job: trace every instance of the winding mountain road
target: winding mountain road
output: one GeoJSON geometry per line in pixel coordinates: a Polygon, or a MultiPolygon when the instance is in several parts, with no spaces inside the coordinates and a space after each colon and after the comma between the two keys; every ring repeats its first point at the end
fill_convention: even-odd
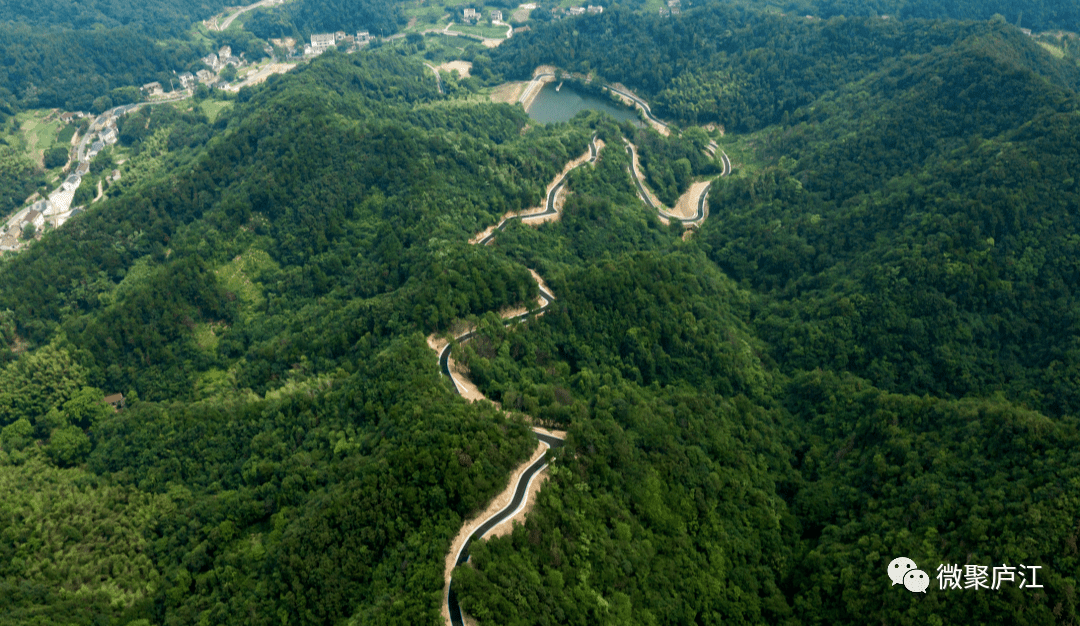
{"type": "MultiPolygon", "coordinates": [[[[488,245],[493,242],[497,233],[505,229],[506,225],[512,220],[517,219],[523,220],[547,217],[557,214],[556,202],[558,195],[565,186],[566,177],[574,167],[559,175],[550,187],[546,197],[544,209],[540,212],[511,215],[506,216],[488,232],[481,233],[481,237],[475,243],[482,245],[488,245]]],[[[590,156],[586,162],[595,163],[598,157],[600,148],[597,143],[597,136],[594,134],[590,141],[590,156]]]]}
{"type": "Polygon", "coordinates": [[[628,99],[640,107],[650,121],[666,130],[670,130],[669,125],[658,118],[652,113],[648,103],[635,95],[629,92],[610,85],[604,85],[604,88],[609,90],[616,94],[628,99]]]}
{"type": "MultiPolygon", "coordinates": [[[[454,546],[460,546],[448,556],[443,611],[449,626],[464,626],[464,620],[453,584],[452,573],[454,568],[468,562],[471,544],[523,510],[526,505],[532,483],[547,466],[547,451],[563,444],[563,439],[550,431],[534,427],[540,446],[528,466],[518,469],[517,478],[509,488],[513,490],[509,503],[481,519],[468,522],[461,531],[468,534],[462,539],[462,533],[454,540],[454,546]]],[[[564,188],[569,173],[584,164],[597,162],[602,145],[595,134],[590,141],[589,154],[571,162],[549,187],[542,211],[516,215],[507,215],[496,225],[478,234],[471,242],[477,245],[489,245],[511,220],[547,217],[558,214],[557,197],[564,188]]],[[[456,372],[450,356],[454,344],[460,345],[477,335],[474,329],[455,336],[454,340],[438,347],[433,335],[428,342],[437,352],[440,371],[452,381],[455,393],[467,397],[483,397],[468,380],[458,380],[465,377],[461,372],[456,372]]],[[[631,175],[637,185],[642,199],[662,216],[689,224],[697,223],[704,219],[708,185],[697,200],[697,214],[691,218],[681,218],[665,214],[663,206],[653,202],[633,166],[636,156],[633,144],[627,142],[627,149],[632,158],[631,175]]],[[[555,300],[555,296],[545,287],[541,278],[533,272],[539,286],[538,308],[504,315],[504,324],[510,324],[546,312],[555,300]]],[[[730,172],[730,164],[725,153],[723,157],[725,175],[730,172]]]]}
{"type": "MultiPolygon", "coordinates": [[[[464,622],[453,586],[452,569],[468,561],[470,544],[474,541],[482,538],[501,523],[517,515],[527,504],[527,497],[534,479],[547,466],[546,450],[561,445],[564,441],[550,431],[534,428],[534,432],[545,451],[522,470],[512,488],[513,494],[508,504],[483,520],[465,539],[448,565],[444,610],[451,626],[463,626],[464,622]]],[[[497,233],[503,230],[510,220],[545,217],[558,213],[556,202],[558,195],[565,186],[566,178],[570,171],[586,163],[596,163],[600,149],[595,133],[590,142],[588,158],[581,157],[578,164],[563,171],[549,187],[543,210],[539,212],[507,216],[486,235],[473,242],[479,245],[488,245],[493,241],[497,233]]],[[[450,358],[453,342],[449,342],[437,352],[441,371],[453,382],[455,393],[466,397],[466,383],[455,376],[450,358]]],[[[508,324],[544,313],[555,299],[538,277],[540,307],[506,317],[503,323],[508,324]]],[[[461,344],[475,336],[475,331],[469,331],[455,337],[456,344],[461,344]]]]}
{"type": "MultiPolygon", "coordinates": [[[[704,220],[706,213],[706,201],[712,182],[705,186],[697,200],[695,213],[692,217],[686,218],[677,216],[671,213],[671,210],[659,203],[645,186],[639,175],[637,166],[638,160],[636,146],[632,143],[624,139],[627,151],[631,158],[630,174],[637,188],[639,197],[646,205],[655,210],[664,218],[681,222],[685,225],[697,224],[704,220]]],[[[722,161],[724,166],[721,176],[729,175],[731,169],[730,162],[726,154],[721,150],[722,161]]]]}

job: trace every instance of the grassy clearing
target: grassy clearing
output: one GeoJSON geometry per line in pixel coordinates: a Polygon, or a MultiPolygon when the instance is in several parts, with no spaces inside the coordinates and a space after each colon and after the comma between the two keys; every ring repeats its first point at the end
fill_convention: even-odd
{"type": "Polygon", "coordinates": [[[229,101],[221,101],[208,99],[203,101],[199,104],[200,108],[210,121],[212,123],[214,122],[224,109],[233,105],[233,102],[229,101]]]}
{"type": "Polygon", "coordinates": [[[56,138],[56,143],[63,145],[69,144],[72,138],[77,131],[77,127],[73,125],[69,124],[59,132],[56,138]]]}
{"type": "MultiPolygon", "coordinates": [[[[728,155],[733,168],[732,175],[739,177],[749,176],[774,163],[770,163],[761,157],[759,148],[763,141],[769,140],[766,136],[769,130],[751,134],[734,136],[730,135],[721,138],[713,135],[721,149],[728,155]]],[[[717,159],[720,153],[718,149],[717,159]]]]}
{"type": "Polygon", "coordinates": [[[455,23],[450,29],[450,31],[458,32],[488,38],[501,39],[505,37],[507,31],[506,27],[500,26],[493,26],[482,22],[475,26],[471,26],[455,23]]]}
{"type": "Polygon", "coordinates": [[[1058,59],[1062,59],[1065,55],[1065,51],[1060,47],[1054,45],[1043,41],[1038,41],[1038,45],[1039,45],[1046,50],[1054,57],[1058,59]]]}
{"type": "Polygon", "coordinates": [[[26,156],[36,163],[42,165],[44,153],[55,144],[59,133],[66,125],[54,116],[52,110],[30,110],[17,113],[16,120],[20,143],[23,147],[26,156]]]}
{"type": "Polygon", "coordinates": [[[244,308],[258,308],[264,301],[262,284],[252,280],[268,271],[276,271],[278,267],[269,254],[262,250],[255,248],[251,248],[216,270],[217,279],[224,285],[226,289],[236,294],[244,308]]]}

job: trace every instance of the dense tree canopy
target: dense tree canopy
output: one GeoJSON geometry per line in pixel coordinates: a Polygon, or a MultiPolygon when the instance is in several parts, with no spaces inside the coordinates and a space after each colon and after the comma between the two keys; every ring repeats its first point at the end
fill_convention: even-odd
{"type": "Polygon", "coordinates": [[[474,58],[484,80],[518,75],[545,60],[626,83],[684,122],[720,120],[729,133],[692,129],[664,138],[589,112],[563,124],[536,124],[518,107],[440,95],[411,42],[348,56],[331,50],[301,69],[239,93],[212,123],[192,104],[149,107],[122,119],[119,144],[136,165],[97,203],[19,254],[0,259],[0,488],[13,496],[0,502],[0,624],[439,624],[445,556],[463,521],[484,507],[536,447],[528,422],[560,427],[569,434],[526,521],[504,537],[480,542],[454,576],[461,605],[483,624],[953,623],[1046,624],[1076,622],[1080,483],[1078,304],[1076,69],[1001,24],[842,19],[811,21],[708,6],[665,21],[612,8],[599,17],[559,21],[474,58]],[[622,140],[637,143],[650,184],[667,199],[718,169],[701,151],[711,137],[733,158],[735,173],[713,181],[707,221],[687,238],[681,225],[664,226],[634,193],[622,140]],[[902,553],[935,576],[937,564],[1039,566],[1039,589],[931,590],[923,597],[891,586],[884,567],[902,553]],[[570,172],[558,221],[538,226],[512,221],[488,247],[467,242],[506,213],[540,205],[547,185],[595,136],[606,142],[597,162],[570,172]],[[451,349],[482,392],[500,404],[465,402],[453,393],[424,337],[452,336],[471,324],[478,334],[451,349]],[[543,315],[506,326],[496,312],[536,301],[531,269],[542,275],[557,298],[543,315]],[[101,398],[123,391],[128,405],[116,413],[101,398]]]}

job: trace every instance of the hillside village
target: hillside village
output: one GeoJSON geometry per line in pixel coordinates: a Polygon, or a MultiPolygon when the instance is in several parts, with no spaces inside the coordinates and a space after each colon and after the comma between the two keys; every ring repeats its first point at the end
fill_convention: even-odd
{"type": "MultiPolygon", "coordinates": [[[[39,237],[47,228],[57,228],[86,208],[82,205],[71,207],[73,199],[85,175],[89,173],[90,163],[105,147],[115,144],[119,138],[115,120],[141,105],[123,105],[105,112],[94,119],[75,150],[62,183],[45,198],[30,196],[28,204],[0,225],[0,254],[17,251],[39,237]]],[[[194,73],[187,71],[175,74],[175,82],[170,80],[169,91],[158,81],[143,84],[140,90],[147,103],[174,101],[191,96],[199,85],[236,92],[242,85],[260,82],[269,74],[286,71],[295,66],[295,61],[320,55],[332,47],[339,47],[349,53],[359,51],[377,39],[384,41],[404,36],[399,34],[389,38],[373,37],[369,31],[358,31],[354,34],[339,31],[331,33],[318,33],[310,35],[310,41],[301,45],[293,38],[270,39],[270,43],[286,51],[286,60],[293,63],[273,63],[242,81],[232,84],[222,78],[223,71],[230,66],[239,69],[252,65],[242,55],[235,56],[228,44],[200,59],[206,67],[194,73]]],[[[555,19],[603,13],[603,6],[585,5],[565,8],[557,7],[550,9],[555,19]]],[[[460,19],[463,24],[475,25],[486,19],[483,10],[467,7],[461,9],[460,19]]],[[[492,25],[507,26],[502,10],[489,10],[486,17],[492,25]]],[[[66,122],[92,116],[83,112],[65,112],[59,116],[66,122]]],[[[669,11],[677,13],[680,0],[668,0],[669,11]]],[[[107,180],[111,182],[119,178],[120,172],[116,169],[107,180]]],[[[449,35],[468,36],[448,29],[442,31],[449,35]]],[[[538,7],[534,4],[520,5],[531,10],[538,7]]]]}
{"type": "MultiPolygon", "coordinates": [[[[59,186],[44,199],[38,199],[13,215],[0,227],[0,253],[15,251],[40,234],[46,227],[58,228],[69,219],[83,210],[83,206],[71,207],[73,199],[85,175],[89,173],[91,161],[107,146],[114,145],[118,141],[117,118],[133,109],[138,105],[125,105],[103,113],[92,121],[85,134],[79,141],[68,173],[59,186]]],[[[85,112],[61,113],[61,120],[68,121],[88,117],[85,112]]],[[[119,171],[113,171],[109,180],[114,180],[119,177],[119,171]]]]}

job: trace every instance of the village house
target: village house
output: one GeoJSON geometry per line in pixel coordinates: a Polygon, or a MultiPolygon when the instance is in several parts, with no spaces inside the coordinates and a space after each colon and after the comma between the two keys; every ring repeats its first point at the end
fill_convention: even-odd
{"type": "Polygon", "coordinates": [[[207,66],[212,70],[210,71],[217,72],[221,68],[221,64],[217,54],[211,52],[210,54],[200,60],[207,66]]]}
{"type": "Polygon", "coordinates": [[[21,229],[26,230],[28,226],[33,225],[34,229],[39,229],[43,227],[45,222],[45,217],[41,212],[32,209],[28,211],[21,224],[21,229]]]}
{"type": "Polygon", "coordinates": [[[108,126],[101,134],[101,140],[107,145],[114,145],[118,140],[118,132],[115,126],[108,126]]]}
{"type": "Polygon", "coordinates": [[[590,14],[599,14],[603,12],[603,7],[599,6],[589,5],[587,8],[587,12],[590,14]]]}
{"type": "Polygon", "coordinates": [[[480,18],[480,13],[476,10],[472,8],[464,8],[463,11],[463,20],[468,21],[476,20],[480,18]]]}
{"type": "Polygon", "coordinates": [[[585,7],[572,7],[568,9],[568,13],[572,16],[577,16],[584,15],[586,11],[585,7]]]}
{"type": "Polygon", "coordinates": [[[339,31],[334,33],[335,43],[353,43],[354,37],[350,36],[344,31],[339,31]]]}
{"type": "Polygon", "coordinates": [[[219,49],[217,54],[218,58],[222,60],[226,59],[232,56],[231,46],[225,45],[219,49]]]}
{"type": "Polygon", "coordinates": [[[332,32],[328,34],[312,34],[310,43],[312,54],[320,55],[335,44],[335,36],[332,32]]]}
{"type": "Polygon", "coordinates": [[[183,89],[188,89],[194,87],[196,80],[194,75],[189,72],[185,72],[178,75],[179,80],[183,89]]]}
{"type": "Polygon", "coordinates": [[[43,215],[48,215],[54,212],[54,208],[51,202],[47,200],[40,200],[34,203],[31,207],[31,211],[36,211],[43,215]]]}
{"type": "Polygon", "coordinates": [[[361,47],[370,44],[371,38],[369,31],[359,31],[356,35],[354,40],[357,45],[361,47]]]}
{"type": "Polygon", "coordinates": [[[116,412],[125,407],[125,399],[122,393],[116,393],[104,397],[102,401],[107,404],[113,407],[116,412]]]}
{"type": "Polygon", "coordinates": [[[88,161],[82,161],[78,166],[75,171],[75,173],[81,176],[86,175],[89,171],[90,166],[88,161]]]}
{"type": "MultiPolygon", "coordinates": [[[[60,187],[64,191],[75,191],[81,183],[81,176],[78,174],[72,174],[66,178],[60,187]]],[[[49,212],[45,210],[42,210],[43,215],[49,212]]]]}
{"type": "Polygon", "coordinates": [[[17,238],[13,233],[10,232],[0,236],[0,251],[12,251],[17,250],[19,246],[17,238]]]}
{"type": "Polygon", "coordinates": [[[215,79],[215,74],[208,70],[203,69],[198,71],[196,74],[197,82],[209,84],[215,79]]]}
{"type": "Polygon", "coordinates": [[[162,86],[159,82],[155,81],[150,83],[144,84],[141,89],[144,94],[148,96],[160,95],[164,93],[162,86]]]}
{"type": "Polygon", "coordinates": [[[493,10],[490,15],[492,22],[501,22],[503,19],[503,15],[501,11],[497,10],[493,10]]]}

